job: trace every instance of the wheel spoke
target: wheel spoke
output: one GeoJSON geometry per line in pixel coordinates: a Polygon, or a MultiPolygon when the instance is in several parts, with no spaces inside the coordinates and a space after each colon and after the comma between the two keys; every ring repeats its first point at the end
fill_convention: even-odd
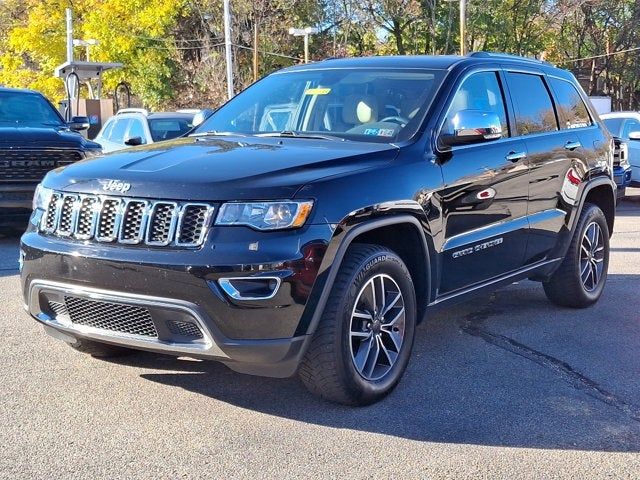
{"type": "Polygon", "coordinates": [[[384,316],[394,307],[402,297],[402,293],[398,292],[393,300],[388,304],[384,306],[381,315],[384,316]]]}
{"type": "Polygon", "coordinates": [[[382,332],[387,335],[386,336],[390,338],[393,343],[396,352],[399,352],[402,343],[402,339],[400,333],[398,332],[394,332],[393,330],[389,330],[383,329],[382,332]]]}
{"type": "Polygon", "coordinates": [[[373,336],[367,341],[363,341],[359,346],[356,354],[354,358],[354,363],[357,369],[360,373],[364,373],[363,371],[366,365],[371,349],[373,342],[375,341],[373,336]]]}
{"type": "Polygon", "coordinates": [[[592,262],[593,280],[594,280],[593,284],[593,288],[594,288],[598,285],[599,281],[600,273],[598,267],[598,265],[594,262],[592,262]]]}
{"type": "Polygon", "coordinates": [[[363,331],[359,331],[355,330],[357,331],[351,331],[350,335],[353,338],[365,339],[370,337],[371,336],[371,332],[369,331],[367,332],[363,331]]]}
{"type": "Polygon", "coordinates": [[[582,252],[584,255],[581,254],[581,258],[584,257],[588,257],[590,250],[584,245],[584,241],[581,247],[582,252]]]}
{"type": "Polygon", "coordinates": [[[354,310],[352,317],[360,318],[366,320],[373,321],[373,316],[371,313],[362,311],[354,310]]]}
{"type": "Polygon", "coordinates": [[[403,306],[401,309],[391,321],[383,323],[381,327],[389,327],[394,326],[399,319],[404,316],[405,310],[403,306]]]}
{"type": "Polygon", "coordinates": [[[381,337],[378,337],[378,341],[381,349],[384,354],[389,362],[389,366],[393,366],[394,365],[398,355],[396,352],[388,350],[383,341],[381,337]]]}
{"type": "Polygon", "coordinates": [[[380,351],[380,346],[376,336],[372,336],[371,345],[368,356],[365,363],[363,372],[367,378],[371,378],[378,362],[380,351]]]}

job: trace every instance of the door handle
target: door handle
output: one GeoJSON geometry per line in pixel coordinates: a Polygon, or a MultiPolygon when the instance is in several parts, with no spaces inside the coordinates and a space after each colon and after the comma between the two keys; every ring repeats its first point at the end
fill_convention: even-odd
{"type": "Polygon", "coordinates": [[[569,141],[565,144],[564,148],[568,150],[574,150],[581,147],[581,143],[578,141],[569,141]]]}
{"type": "Polygon", "coordinates": [[[527,157],[525,152],[517,152],[513,151],[508,154],[505,157],[506,160],[515,163],[527,157]]]}

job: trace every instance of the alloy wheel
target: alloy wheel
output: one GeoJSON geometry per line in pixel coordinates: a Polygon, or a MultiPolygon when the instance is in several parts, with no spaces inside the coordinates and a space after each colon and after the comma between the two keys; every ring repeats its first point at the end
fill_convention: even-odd
{"type": "Polygon", "coordinates": [[[580,274],[582,285],[587,292],[592,292],[597,288],[603,275],[605,250],[604,243],[604,239],[601,228],[597,222],[590,222],[586,228],[582,239],[580,253],[580,274]]]}
{"type": "Polygon", "coordinates": [[[405,331],[405,307],[404,298],[398,285],[393,278],[385,274],[377,274],[368,280],[362,287],[359,292],[352,312],[349,333],[349,342],[352,361],[355,368],[364,379],[370,381],[377,380],[385,376],[392,368],[399,356],[404,341],[405,331]]]}

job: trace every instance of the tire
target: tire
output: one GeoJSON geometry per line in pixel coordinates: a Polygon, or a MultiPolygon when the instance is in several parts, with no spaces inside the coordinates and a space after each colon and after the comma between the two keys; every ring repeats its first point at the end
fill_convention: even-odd
{"type": "Polygon", "coordinates": [[[606,282],[609,259],[609,231],[605,216],[599,207],[593,204],[585,203],[569,248],[561,265],[548,281],[543,283],[545,294],[551,302],[561,306],[576,308],[585,308],[591,306],[600,298],[606,282]],[[596,245],[592,248],[590,247],[595,241],[596,245]],[[600,236],[595,238],[599,231],[600,236]]]}
{"type": "Polygon", "coordinates": [[[382,246],[366,244],[354,244],[348,249],[337,275],[316,331],[300,367],[299,376],[307,388],[313,393],[327,400],[348,405],[368,405],[381,399],[394,389],[407,367],[413,345],[416,321],[416,303],[414,286],[410,275],[405,265],[398,255],[382,246]],[[371,315],[374,287],[378,293],[376,300],[379,310],[375,315],[371,315]],[[385,298],[384,307],[381,298],[385,298]]]}
{"type": "Polygon", "coordinates": [[[134,352],[134,350],[124,347],[102,343],[84,339],[76,339],[75,343],[66,342],[70,347],[79,352],[91,355],[92,357],[101,358],[114,358],[130,354],[134,352]]]}

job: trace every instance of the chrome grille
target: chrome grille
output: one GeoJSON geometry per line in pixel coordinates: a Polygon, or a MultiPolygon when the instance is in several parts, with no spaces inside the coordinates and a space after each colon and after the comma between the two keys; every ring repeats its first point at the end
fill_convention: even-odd
{"type": "Polygon", "coordinates": [[[52,233],[56,230],[57,226],[58,213],[60,205],[59,204],[61,198],[61,194],[53,193],[50,198],[48,206],[43,218],[42,230],[48,233],[52,233]]]}
{"type": "Polygon", "coordinates": [[[157,338],[158,334],[148,309],[143,307],[100,301],[90,300],[77,297],[65,296],[64,301],[68,315],[72,323],[99,329],[149,337],[157,338]]]}
{"type": "Polygon", "coordinates": [[[201,238],[204,233],[204,226],[206,222],[209,210],[208,205],[202,204],[192,204],[184,207],[180,215],[181,219],[176,240],[177,245],[184,245],[197,244],[201,242],[201,238]]]}
{"type": "Polygon", "coordinates": [[[122,227],[120,233],[120,241],[124,243],[139,243],[143,239],[146,220],[147,202],[137,200],[133,200],[127,202],[124,208],[124,212],[122,222],[122,227]]]}
{"type": "Polygon", "coordinates": [[[171,241],[175,230],[175,226],[178,216],[176,215],[177,209],[177,204],[173,203],[157,203],[151,211],[150,220],[150,225],[147,236],[147,243],[153,245],[168,245],[171,241]]]}
{"type": "Polygon", "coordinates": [[[202,203],[180,203],[163,201],[152,202],[141,199],[129,199],[107,196],[82,195],[53,192],[41,220],[40,232],[84,240],[94,240],[100,242],[116,242],[124,244],[142,244],[156,246],[196,247],[202,244],[209,227],[214,210],[214,206],[202,203]]]}
{"type": "Polygon", "coordinates": [[[81,199],[80,204],[75,232],[75,237],[81,239],[89,239],[93,236],[98,212],[97,207],[99,203],[99,199],[96,197],[85,197],[81,199]]]}
{"type": "Polygon", "coordinates": [[[115,240],[117,237],[120,218],[120,210],[121,200],[108,198],[104,200],[100,209],[96,235],[96,240],[109,242],[115,240]]]}

